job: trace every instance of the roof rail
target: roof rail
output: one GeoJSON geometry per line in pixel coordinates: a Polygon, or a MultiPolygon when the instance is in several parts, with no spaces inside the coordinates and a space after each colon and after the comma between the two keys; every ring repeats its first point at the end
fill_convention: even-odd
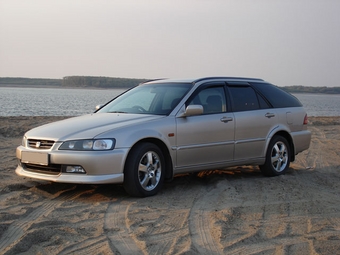
{"type": "Polygon", "coordinates": [[[214,79],[225,79],[242,80],[246,80],[259,81],[263,81],[263,79],[256,78],[252,78],[238,77],[207,77],[203,78],[200,78],[194,81],[193,82],[195,83],[207,80],[214,79]]]}
{"type": "Polygon", "coordinates": [[[155,81],[167,79],[165,78],[159,78],[155,79],[150,79],[145,81],[139,84],[142,84],[155,81]]]}

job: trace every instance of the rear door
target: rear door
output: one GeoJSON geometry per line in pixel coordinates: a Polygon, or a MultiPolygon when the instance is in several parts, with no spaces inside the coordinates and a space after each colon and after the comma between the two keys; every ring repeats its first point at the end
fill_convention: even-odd
{"type": "Polygon", "coordinates": [[[202,105],[204,110],[203,115],[184,117],[186,118],[176,118],[177,124],[177,168],[186,168],[212,165],[232,160],[234,152],[234,117],[232,113],[227,111],[228,109],[226,98],[224,83],[214,83],[205,86],[201,89],[188,100],[186,105],[202,105]]]}
{"type": "Polygon", "coordinates": [[[274,128],[277,122],[278,117],[275,109],[270,107],[268,103],[259,95],[256,92],[249,84],[229,84],[228,87],[229,94],[231,98],[232,108],[235,118],[235,150],[234,159],[235,161],[244,160],[261,157],[265,156],[265,150],[266,140],[270,133],[274,128]]]}

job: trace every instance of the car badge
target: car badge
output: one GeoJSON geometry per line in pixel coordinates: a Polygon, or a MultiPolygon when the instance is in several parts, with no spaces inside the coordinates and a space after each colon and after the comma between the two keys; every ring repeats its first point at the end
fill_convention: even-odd
{"type": "Polygon", "coordinates": [[[41,143],[42,142],[36,142],[35,147],[38,148],[40,147],[41,143]]]}

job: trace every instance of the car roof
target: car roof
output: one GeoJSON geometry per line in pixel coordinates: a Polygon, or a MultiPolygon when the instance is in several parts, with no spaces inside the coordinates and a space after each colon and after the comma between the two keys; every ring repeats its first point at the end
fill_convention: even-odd
{"type": "Polygon", "coordinates": [[[205,78],[179,79],[169,79],[165,78],[159,79],[150,80],[143,83],[144,84],[148,83],[146,84],[165,83],[163,82],[170,83],[190,83],[194,84],[200,82],[214,80],[214,81],[218,80],[227,81],[236,81],[240,82],[241,81],[248,82],[252,81],[250,82],[264,82],[264,80],[258,78],[254,78],[234,77],[203,77],[205,78]]]}

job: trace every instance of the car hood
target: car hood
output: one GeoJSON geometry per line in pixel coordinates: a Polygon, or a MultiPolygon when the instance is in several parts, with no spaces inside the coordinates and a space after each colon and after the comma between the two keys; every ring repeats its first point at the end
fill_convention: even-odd
{"type": "Polygon", "coordinates": [[[33,129],[24,134],[31,139],[44,139],[48,140],[61,141],[77,139],[89,139],[94,138],[99,135],[112,130],[128,126],[129,125],[137,125],[143,122],[151,121],[155,119],[164,118],[164,116],[153,115],[133,114],[109,113],[95,113],[91,114],[67,119],[51,123],[33,129]]]}

